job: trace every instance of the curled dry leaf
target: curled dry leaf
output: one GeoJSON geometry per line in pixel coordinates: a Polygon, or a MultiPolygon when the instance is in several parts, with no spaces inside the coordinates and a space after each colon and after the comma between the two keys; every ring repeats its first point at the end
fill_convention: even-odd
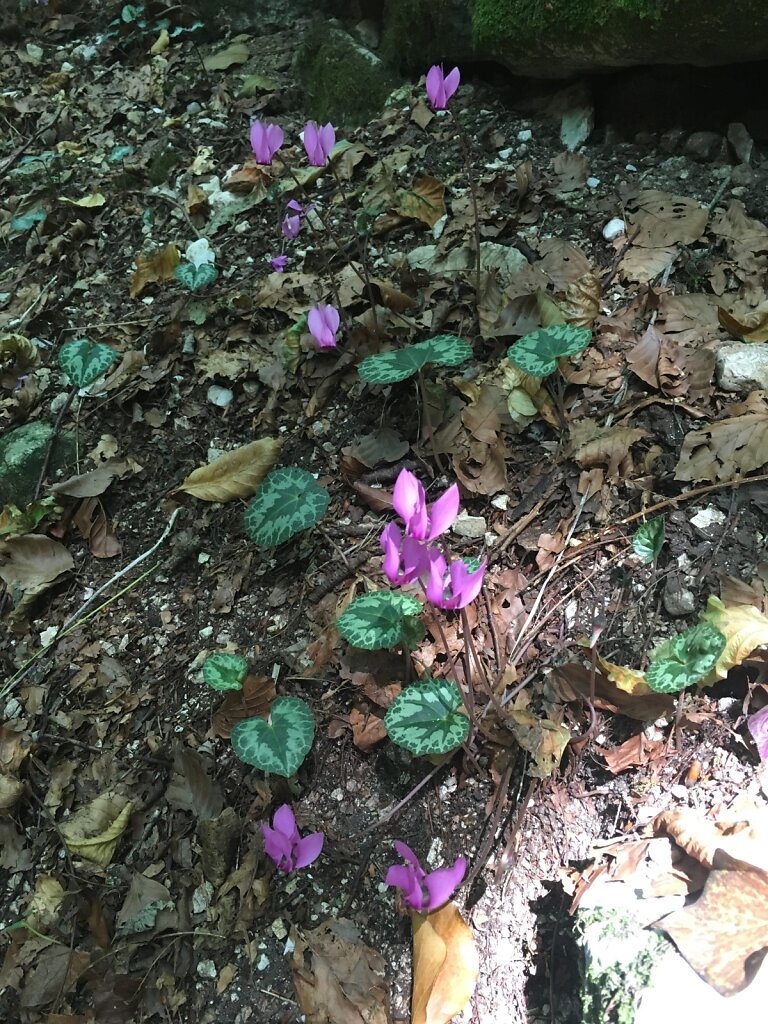
{"type": "Polygon", "coordinates": [[[263,438],[226,453],[210,464],[197,468],[178,486],[171,493],[183,492],[205,501],[223,502],[253,497],[266,474],[273,468],[278,459],[282,443],[279,439],[263,438]]]}
{"type": "Polygon", "coordinates": [[[0,578],[7,584],[14,602],[14,608],[20,612],[35,597],[49,588],[60,576],[74,567],[73,557],[64,546],[51,538],[31,534],[26,536],[16,537],[0,543],[0,578]]]}
{"type": "Polygon", "coordinates": [[[139,296],[146,285],[149,284],[173,279],[175,269],[180,261],[180,255],[175,245],[170,244],[157,251],[150,256],[137,255],[135,259],[136,263],[136,270],[132,279],[130,291],[131,299],[139,296]]]}
{"type": "Polygon", "coordinates": [[[74,813],[71,817],[62,823],[59,830],[72,854],[105,868],[109,865],[120,838],[127,827],[134,808],[133,802],[118,794],[106,792],[97,797],[87,805],[74,813]]]}
{"type": "Polygon", "coordinates": [[[479,970],[479,959],[472,931],[462,917],[455,903],[451,902],[441,908],[426,915],[413,913],[413,977],[412,1024],[445,1024],[464,1009],[473,993],[479,970]]]}
{"type": "Polygon", "coordinates": [[[268,719],[271,706],[276,696],[274,680],[269,676],[255,676],[247,675],[243,681],[241,690],[230,690],[213,716],[212,727],[214,734],[224,739],[228,739],[235,724],[240,721],[257,716],[268,719]]]}
{"type": "Polygon", "coordinates": [[[675,473],[675,480],[690,482],[727,480],[756,470],[768,463],[768,407],[759,411],[733,416],[687,434],[683,441],[680,457],[675,473]]]}

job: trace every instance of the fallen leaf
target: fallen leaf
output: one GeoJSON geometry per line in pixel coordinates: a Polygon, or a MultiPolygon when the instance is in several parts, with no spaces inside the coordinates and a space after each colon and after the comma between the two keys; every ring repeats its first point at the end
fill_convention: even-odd
{"type": "Polygon", "coordinates": [[[368,712],[364,713],[353,707],[348,717],[349,723],[352,729],[353,741],[359,750],[367,751],[387,737],[387,732],[383,719],[368,712]]]}
{"type": "Polygon", "coordinates": [[[760,468],[768,462],[768,408],[760,411],[730,417],[698,430],[694,430],[685,435],[675,473],[675,480],[690,482],[728,480],[760,468]]]}
{"type": "Polygon", "coordinates": [[[8,810],[14,806],[23,795],[25,790],[24,783],[17,779],[0,772],[0,811],[8,810]]]}
{"type": "Polygon", "coordinates": [[[131,299],[139,296],[147,284],[175,279],[175,269],[180,262],[180,256],[175,244],[170,244],[148,256],[139,255],[135,256],[136,268],[131,282],[130,293],[131,299]]]}
{"type": "Polygon", "coordinates": [[[20,613],[26,608],[33,598],[44,592],[63,574],[73,569],[74,561],[71,554],[61,543],[44,536],[30,534],[0,542],[0,578],[8,585],[15,610],[20,613]]]}
{"type": "Polygon", "coordinates": [[[225,70],[231,66],[246,63],[250,55],[248,48],[243,42],[233,41],[228,47],[204,58],[203,64],[206,71],[217,70],[225,70]]]}
{"type": "Polygon", "coordinates": [[[97,558],[110,558],[115,557],[121,553],[121,545],[107,519],[103,506],[97,498],[93,497],[85,500],[80,504],[73,517],[73,522],[88,543],[91,553],[97,558]]]}
{"type": "Polygon", "coordinates": [[[162,931],[175,928],[177,923],[177,915],[174,903],[166,886],[137,872],[132,879],[130,888],[123,904],[115,919],[116,938],[141,934],[143,942],[152,935],[156,935],[162,931]]]}
{"type": "Polygon", "coordinates": [[[174,751],[174,774],[166,791],[166,799],[171,806],[191,811],[200,819],[213,818],[220,814],[224,804],[223,792],[220,785],[209,778],[209,771],[212,766],[209,760],[193,749],[185,748],[174,751]]]}
{"type": "Polygon", "coordinates": [[[213,715],[212,730],[215,735],[227,740],[235,724],[245,719],[258,716],[266,719],[276,695],[275,683],[271,676],[252,676],[248,675],[243,681],[241,690],[232,690],[227,693],[222,703],[213,715]]]}
{"type": "Polygon", "coordinates": [[[58,197],[61,202],[81,208],[91,208],[100,207],[104,205],[106,201],[104,195],[98,192],[96,192],[76,200],[62,196],[58,197]]]}
{"type": "Polygon", "coordinates": [[[462,917],[456,904],[451,902],[427,915],[412,913],[413,939],[413,969],[412,1024],[445,1024],[462,1011],[471,998],[479,971],[479,959],[472,931],[462,917]]]}
{"type": "Polygon", "coordinates": [[[395,211],[403,216],[421,221],[431,228],[446,212],[444,198],[445,185],[430,175],[415,179],[410,189],[398,191],[395,211]]]}
{"type": "Polygon", "coordinates": [[[127,827],[134,808],[134,803],[120,794],[107,792],[98,796],[87,805],[74,813],[58,827],[71,853],[96,864],[105,869],[109,865],[121,836],[127,827]]]}
{"type": "Polygon", "coordinates": [[[31,971],[26,974],[24,986],[20,994],[20,1004],[26,1009],[43,1006],[62,998],[72,991],[80,977],[90,964],[90,955],[77,949],[70,949],[68,944],[51,946],[42,951],[31,971]]]}
{"type": "Polygon", "coordinates": [[[725,678],[731,668],[741,664],[758,647],[768,646],[768,617],[754,607],[743,605],[732,607],[726,607],[721,600],[713,595],[709,595],[707,603],[707,610],[699,616],[702,621],[708,622],[726,637],[726,645],[713,670],[699,685],[704,686],[712,685],[716,680],[725,678]]]}
{"type": "Polygon", "coordinates": [[[264,438],[228,452],[209,464],[196,469],[179,485],[171,493],[185,492],[201,500],[223,502],[253,497],[261,482],[277,461],[282,443],[279,439],[264,438]]]}
{"type": "Polygon", "coordinates": [[[294,928],[292,935],[295,945],[291,966],[298,1005],[309,1024],[390,1024],[389,990],[385,978],[385,963],[382,956],[361,941],[357,927],[350,921],[342,918],[325,922],[313,930],[304,932],[294,928]]]}

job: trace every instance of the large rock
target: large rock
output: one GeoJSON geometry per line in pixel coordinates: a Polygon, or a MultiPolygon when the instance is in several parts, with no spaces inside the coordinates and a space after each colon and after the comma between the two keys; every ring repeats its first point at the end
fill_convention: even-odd
{"type": "MultiPolygon", "coordinates": [[[[14,504],[22,509],[33,500],[45,452],[53,431],[50,425],[42,421],[30,421],[4,434],[0,439],[0,508],[7,504],[14,504]]],[[[48,480],[58,471],[74,461],[75,449],[74,437],[65,431],[59,437],[53,448],[47,471],[48,480]]]]}
{"type": "Polygon", "coordinates": [[[719,0],[698,0],[695,6],[679,0],[524,0],[385,0],[382,50],[386,56],[411,75],[435,61],[497,61],[516,74],[547,78],[559,78],[594,70],[656,64],[687,64],[701,67],[768,58],[768,4],[763,0],[733,0],[728,5],[719,0]]]}

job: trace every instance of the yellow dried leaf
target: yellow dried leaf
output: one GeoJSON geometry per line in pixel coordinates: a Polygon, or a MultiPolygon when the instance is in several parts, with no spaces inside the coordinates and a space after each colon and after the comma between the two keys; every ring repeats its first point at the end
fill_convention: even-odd
{"type": "Polygon", "coordinates": [[[60,825],[60,831],[70,852],[105,869],[110,863],[120,838],[127,827],[134,808],[133,802],[120,795],[113,793],[103,793],[60,825]]]}
{"type": "Polygon", "coordinates": [[[161,54],[167,50],[170,44],[170,39],[169,34],[166,28],[163,28],[154,44],[151,47],[149,52],[153,55],[157,55],[161,54]]]}
{"type": "Polygon", "coordinates": [[[424,176],[415,180],[410,189],[398,191],[396,212],[403,216],[418,220],[432,228],[445,213],[444,193],[445,187],[443,183],[431,176],[424,176]]]}
{"type": "Polygon", "coordinates": [[[701,620],[708,622],[726,637],[726,645],[713,670],[700,684],[705,686],[712,685],[716,680],[725,678],[730,669],[741,664],[756,648],[768,645],[768,618],[753,606],[743,606],[727,607],[715,595],[710,595],[707,602],[707,610],[700,615],[701,620]]]}
{"type": "Polygon", "coordinates": [[[446,1024],[464,1009],[472,995],[479,971],[479,960],[472,931],[462,917],[455,903],[451,902],[427,915],[413,913],[413,975],[412,1024],[446,1024]]]}
{"type": "Polygon", "coordinates": [[[608,662],[598,657],[598,664],[603,674],[621,690],[629,694],[637,696],[650,694],[654,692],[646,683],[645,676],[642,672],[608,662]]]}
{"type": "Polygon", "coordinates": [[[104,196],[100,192],[96,192],[77,200],[73,200],[63,196],[59,197],[61,202],[81,208],[94,208],[103,206],[106,201],[104,196]]]}
{"type": "Polygon", "coordinates": [[[247,46],[241,42],[234,41],[225,49],[214,54],[207,56],[203,62],[206,71],[217,70],[225,70],[233,65],[242,64],[248,60],[250,55],[247,46]]]}
{"type": "Polygon", "coordinates": [[[172,493],[184,492],[202,500],[222,502],[249,498],[254,495],[263,479],[278,459],[282,442],[278,439],[264,438],[228,452],[212,463],[195,469],[172,493]]]}

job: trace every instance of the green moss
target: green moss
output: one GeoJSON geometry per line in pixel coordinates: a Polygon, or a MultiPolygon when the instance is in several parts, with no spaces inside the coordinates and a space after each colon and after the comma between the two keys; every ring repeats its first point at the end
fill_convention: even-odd
{"type": "Polygon", "coordinates": [[[380,113],[387,96],[400,83],[380,59],[352,42],[346,34],[338,32],[328,33],[327,28],[306,33],[308,39],[323,39],[320,45],[307,42],[297,54],[296,69],[306,92],[307,107],[312,117],[321,122],[330,121],[339,127],[348,128],[363,125],[380,113]]]}
{"type": "Polygon", "coordinates": [[[678,4],[680,0],[611,0],[560,0],[476,0],[473,12],[473,32],[476,43],[485,45],[492,44],[494,40],[505,41],[515,39],[523,43],[551,34],[562,39],[563,34],[573,32],[585,36],[601,28],[619,10],[641,20],[657,21],[673,6],[678,4]]]}
{"type": "Polygon", "coordinates": [[[410,76],[424,74],[430,65],[448,59],[462,61],[472,57],[472,28],[467,0],[387,0],[384,14],[381,52],[384,60],[403,74],[410,76]]]}

